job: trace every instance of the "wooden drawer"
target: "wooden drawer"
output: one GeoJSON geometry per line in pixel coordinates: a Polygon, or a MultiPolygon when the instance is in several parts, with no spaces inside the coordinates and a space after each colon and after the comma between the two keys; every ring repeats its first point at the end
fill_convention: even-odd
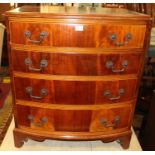
{"type": "Polygon", "coordinates": [[[89,131],[93,132],[100,131],[114,131],[118,129],[123,129],[128,127],[129,125],[129,121],[131,118],[132,109],[131,106],[119,106],[111,108],[108,108],[96,110],[61,110],[38,108],[18,105],[17,108],[17,123],[20,128],[20,126],[29,127],[35,129],[47,131],[65,131],[69,132],[72,131],[76,132],[85,131],[89,131]]]}
{"type": "Polygon", "coordinates": [[[44,46],[65,47],[99,47],[110,48],[108,47],[117,48],[143,48],[144,38],[146,29],[146,25],[126,25],[114,23],[104,24],[96,23],[96,21],[93,22],[97,24],[78,24],[68,23],[68,21],[65,22],[68,24],[58,23],[31,23],[24,21],[26,22],[17,22],[11,21],[10,24],[10,28],[11,32],[10,35],[10,39],[11,43],[19,44],[38,45],[44,46]],[[17,30],[19,31],[14,31],[17,30]]]}
{"type": "Polygon", "coordinates": [[[122,102],[131,100],[135,98],[137,89],[137,79],[121,80],[96,81],[73,81],[43,80],[23,78],[15,77],[14,80],[15,85],[16,99],[23,100],[34,101],[43,103],[45,102],[54,104],[83,105],[114,103],[122,102]]]}
{"type": "Polygon", "coordinates": [[[13,50],[12,53],[13,70],[16,71],[46,74],[59,75],[102,75],[133,74],[138,74],[140,70],[142,64],[143,58],[142,60],[143,56],[141,53],[135,53],[123,54],[118,53],[114,54],[81,54],[71,53],[55,53],[35,52],[31,52],[19,51],[13,50]]]}

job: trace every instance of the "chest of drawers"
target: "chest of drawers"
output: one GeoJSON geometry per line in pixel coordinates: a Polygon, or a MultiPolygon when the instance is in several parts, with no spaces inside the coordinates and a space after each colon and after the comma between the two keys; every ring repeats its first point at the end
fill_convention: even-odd
{"type": "Polygon", "coordinates": [[[123,9],[90,8],[62,7],[23,7],[7,12],[6,14],[8,41],[10,68],[12,85],[15,125],[14,134],[15,147],[21,147],[27,138],[40,141],[47,139],[72,140],[101,140],[104,142],[110,142],[116,140],[121,144],[124,149],[129,147],[131,135],[131,125],[135,107],[141,73],[144,63],[144,58],[148,45],[151,25],[151,21],[149,16],[123,9]]]}

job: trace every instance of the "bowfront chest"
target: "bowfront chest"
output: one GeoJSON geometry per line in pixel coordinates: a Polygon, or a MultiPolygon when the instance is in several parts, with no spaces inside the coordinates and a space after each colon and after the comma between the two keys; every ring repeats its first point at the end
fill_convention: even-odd
{"type": "Polygon", "coordinates": [[[15,124],[15,129],[13,129],[15,146],[20,148],[27,138],[40,141],[47,139],[72,140],[100,140],[104,142],[109,142],[117,140],[125,150],[129,147],[131,135],[131,127],[138,91],[140,78],[144,63],[144,59],[149,42],[149,37],[151,25],[150,16],[123,9],[99,8],[95,8],[59,7],[24,7],[6,12],[7,29],[9,53],[10,67],[12,86],[15,124]]]}

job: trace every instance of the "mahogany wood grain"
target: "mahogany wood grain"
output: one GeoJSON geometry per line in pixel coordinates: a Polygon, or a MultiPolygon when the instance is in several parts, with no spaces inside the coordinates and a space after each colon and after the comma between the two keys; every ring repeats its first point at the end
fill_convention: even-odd
{"type": "Polygon", "coordinates": [[[149,43],[149,36],[151,28],[151,21],[150,16],[123,9],[88,8],[90,9],[70,7],[35,7],[24,7],[9,11],[6,14],[10,68],[12,80],[12,84],[14,107],[15,126],[14,135],[15,146],[20,148],[23,144],[23,140],[29,138],[41,141],[48,139],[81,140],[101,140],[104,142],[108,142],[119,139],[122,146],[125,149],[129,147],[131,135],[131,124],[133,117],[136,100],[142,68],[144,64],[144,59],[149,43]],[[48,59],[49,63],[47,68],[43,71],[38,73],[30,72],[24,65],[24,59],[29,56],[33,62],[32,67],[37,68],[41,59],[48,59]],[[114,62],[114,69],[120,70],[120,63],[125,59],[129,61],[124,73],[118,74],[113,74],[110,70],[105,68],[105,63],[110,60],[114,62]],[[44,87],[48,90],[48,95],[39,100],[32,99],[25,92],[26,86],[33,86],[33,91],[31,97],[40,95],[40,89],[44,87]],[[24,31],[30,31],[31,35],[30,39],[34,40],[38,40],[40,31],[48,31],[48,36],[44,38],[42,42],[38,44],[31,43],[24,35],[24,31]],[[122,46],[116,46],[113,41],[109,41],[108,36],[114,32],[117,36],[117,43],[126,43],[122,46]],[[112,101],[108,100],[108,96],[104,96],[105,89],[111,91],[111,97],[116,99],[112,101]],[[113,127],[114,123],[114,118],[119,115],[120,117],[120,123],[113,127]],[[127,43],[123,37],[128,33],[131,33],[132,37],[127,43]],[[117,92],[119,88],[124,88],[124,95],[119,97],[117,92]],[[48,122],[42,124],[39,119],[45,116],[48,118],[48,122]],[[34,118],[31,122],[26,118],[30,113],[34,118]],[[107,119],[108,126],[99,120],[104,118],[107,119]]]}
{"type": "Polygon", "coordinates": [[[85,110],[79,111],[67,111],[61,110],[63,111],[58,110],[54,111],[54,122],[55,130],[58,131],[69,131],[76,132],[85,131],[89,131],[89,127],[91,122],[91,113],[93,112],[89,111],[83,111],[85,110]]]}
{"type": "Polygon", "coordinates": [[[105,110],[103,109],[94,111],[92,115],[92,117],[90,129],[91,132],[100,131],[105,131],[109,130],[109,131],[113,130],[117,130],[118,128],[122,128],[130,126],[128,125],[131,114],[131,109],[132,111],[131,107],[125,106],[127,107],[120,108],[122,107],[116,108],[110,108],[105,110]],[[113,125],[114,124],[114,120],[117,116],[118,117],[120,118],[120,122],[116,126],[112,127],[108,127],[104,125],[101,123],[103,119],[106,119],[107,120],[107,124],[109,125],[113,125]]]}
{"type": "Polygon", "coordinates": [[[58,47],[46,46],[42,47],[44,48],[44,50],[40,50],[40,46],[36,45],[29,45],[15,44],[10,42],[11,51],[12,50],[14,51],[25,52],[23,51],[27,52],[29,51],[38,53],[55,53],[74,54],[117,54],[123,54],[140,53],[144,53],[144,49],[138,48],[129,47],[126,49],[119,49],[114,47],[108,48],[104,48],[100,47],[96,48],[88,48],[72,47],[58,47]]]}
{"type": "Polygon", "coordinates": [[[17,76],[14,80],[15,83],[16,99],[22,99],[30,101],[35,101],[44,103],[48,102],[52,104],[69,104],[73,105],[73,104],[77,105],[102,104],[109,103],[113,104],[115,103],[122,102],[134,99],[135,97],[136,85],[137,81],[136,79],[125,81],[127,80],[123,80],[117,81],[117,80],[102,82],[104,81],[96,81],[98,82],[90,81],[56,81],[40,80],[24,78],[17,78],[17,76]],[[33,90],[32,93],[33,96],[40,96],[40,91],[42,88],[47,89],[48,93],[48,94],[41,99],[35,99],[31,98],[29,94],[25,92],[27,87],[32,87],[33,90]],[[104,96],[104,92],[108,90],[109,91],[111,92],[111,97],[117,97],[118,95],[118,90],[120,89],[124,89],[124,93],[119,99],[111,100],[110,100],[108,96],[104,96]]]}
{"type": "Polygon", "coordinates": [[[111,131],[116,130],[122,128],[127,128],[130,117],[129,117],[131,113],[131,106],[115,107],[99,110],[92,110],[94,111],[88,110],[59,110],[55,109],[51,110],[48,109],[31,107],[18,105],[17,108],[18,113],[17,116],[18,125],[21,126],[29,127],[34,129],[50,131],[66,131],[71,132],[69,131],[77,132],[82,131],[82,132],[86,131],[90,132],[105,131],[111,131]],[[107,127],[102,124],[101,121],[103,119],[107,119],[108,124],[112,124],[116,116],[120,116],[120,121],[118,124],[115,128],[111,127],[107,127]],[[30,122],[29,118],[28,120],[28,115],[32,115],[34,118],[33,122],[36,123],[40,123],[40,118],[45,117],[49,120],[43,124],[39,126],[30,122]],[[128,116],[128,120],[127,122],[127,118],[128,116]]]}
{"type": "Polygon", "coordinates": [[[96,85],[95,82],[91,82],[85,81],[81,82],[75,81],[54,81],[54,91],[55,103],[58,104],[73,104],[77,105],[84,104],[95,104],[95,89],[96,85]]]}
{"type": "Polygon", "coordinates": [[[35,129],[42,130],[42,129],[48,131],[71,131],[75,132],[82,131],[89,131],[89,126],[91,118],[91,111],[76,111],[52,110],[37,108],[23,106],[19,106],[17,107],[18,115],[18,125],[25,126],[35,129]],[[34,117],[34,121],[35,123],[39,123],[40,122],[40,118],[45,117],[48,119],[47,123],[46,123],[41,126],[39,126],[35,125],[28,120],[28,115],[30,115],[30,114],[34,117]]]}
{"type": "MultiPolygon", "coordinates": [[[[65,22],[72,24],[80,24],[82,23],[87,25],[88,24],[92,24],[96,23],[97,24],[101,24],[105,25],[107,24],[111,24],[115,22],[115,24],[117,24],[121,25],[122,23],[122,21],[121,20],[117,20],[117,18],[113,19],[109,18],[109,19],[106,18],[103,20],[104,17],[93,17],[95,18],[91,17],[92,18],[88,17],[78,18],[77,16],[73,16],[70,18],[66,16],[59,16],[59,18],[57,18],[53,16],[52,18],[44,18],[44,22],[44,23],[48,24],[55,23],[67,23],[65,22]]],[[[15,17],[11,16],[13,17],[8,17],[9,21],[12,22],[25,23],[23,22],[34,23],[42,23],[43,21],[42,22],[43,17],[32,18],[24,17],[24,19],[21,15],[21,17],[17,17],[13,16],[15,17]]],[[[127,25],[146,25],[152,20],[150,19],[137,20],[133,19],[129,20],[130,19],[124,19],[124,23],[127,25]]]]}
{"type": "Polygon", "coordinates": [[[53,87],[52,80],[49,85],[49,81],[44,80],[40,80],[38,81],[34,79],[32,80],[24,78],[20,79],[22,78],[16,78],[15,80],[14,78],[15,86],[16,98],[22,99],[22,98],[26,100],[32,100],[40,102],[54,102],[53,93],[54,93],[52,87],[53,87]],[[42,89],[46,89],[47,91],[47,95],[46,95],[41,99],[35,99],[31,98],[29,94],[25,92],[27,87],[32,87],[33,91],[32,89],[32,95],[35,96],[40,96],[40,90],[42,89]]]}
{"type": "Polygon", "coordinates": [[[30,78],[30,79],[35,77],[35,79],[39,79],[54,80],[58,80],[63,81],[61,80],[68,81],[102,81],[113,80],[111,81],[116,80],[132,79],[136,79],[140,76],[138,74],[138,76],[134,74],[127,74],[117,75],[113,76],[115,75],[101,76],[78,76],[62,75],[56,75],[44,74],[28,73],[14,71],[13,73],[13,77],[30,78]]]}
{"type": "Polygon", "coordinates": [[[88,24],[86,25],[81,23],[82,27],[83,27],[81,31],[77,31],[76,28],[80,25],[78,24],[72,24],[66,23],[68,24],[53,23],[49,24],[41,23],[29,23],[25,22],[21,23],[15,22],[10,22],[10,41],[13,43],[20,44],[24,44],[33,45],[37,43],[32,43],[28,41],[28,39],[24,36],[24,32],[29,31],[31,34],[31,39],[34,40],[39,40],[39,36],[40,32],[44,31],[48,32],[48,36],[44,38],[42,42],[37,45],[43,46],[64,47],[103,47],[108,48],[112,47],[119,48],[126,48],[130,47],[143,48],[144,36],[146,30],[146,26],[144,25],[118,25],[114,23],[110,24],[103,25],[99,24],[88,24]],[[117,46],[112,42],[108,39],[109,35],[115,33],[117,36],[117,42],[125,42],[124,38],[127,33],[128,33],[130,32],[132,36],[131,40],[129,40],[129,42],[123,46],[117,46]],[[18,29],[18,31],[13,31],[14,29],[18,29]]]}
{"type": "Polygon", "coordinates": [[[66,132],[56,131],[52,131],[54,132],[43,130],[45,131],[41,130],[36,130],[38,129],[34,130],[34,129],[22,126],[21,127],[20,125],[19,130],[23,129],[21,130],[26,131],[30,131],[28,132],[33,133],[35,132],[34,136],[35,135],[39,135],[40,132],[40,136],[44,134],[44,136],[49,136],[49,137],[53,135],[53,139],[57,139],[72,140],[95,140],[104,138],[109,139],[107,138],[113,136],[113,138],[117,138],[116,137],[117,134],[122,136],[125,136],[128,132],[132,133],[131,132],[130,130],[125,128],[126,129],[117,129],[118,133],[116,134],[116,131],[108,131],[104,132],[106,131],[101,132],[103,131],[95,132],[70,132],[64,131],[66,132]],[[67,135],[69,136],[66,136],[67,135]]]}
{"type": "Polygon", "coordinates": [[[95,100],[96,99],[95,103],[97,104],[104,103],[110,103],[112,104],[124,101],[128,101],[135,97],[136,95],[137,81],[136,79],[134,80],[128,80],[112,81],[100,82],[96,82],[96,96],[95,100]],[[118,90],[120,89],[124,89],[124,94],[118,99],[110,100],[110,97],[104,96],[104,92],[108,90],[110,91],[111,95],[111,97],[115,97],[119,96],[118,94],[118,90]]]}
{"type": "Polygon", "coordinates": [[[74,105],[76,104],[72,105],[59,104],[55,104],[47,103],[43,104],[38,102],[33,101],[19,100],[17,98],[16,103],[16,105],[35,107],[42,108],[50,109],[54,110],[52,109],[67,110],[97,110],[104,109],[113,108],[113,107],[117,108],[121,106],[122,107],[130,106],[130,108],[133,104],[134,105],[136,99],[129,101],[124,102],[120,102],[117,104],[111,104],[105,103],[103,106],[103,104],[87,105],[74,105]]]}
{"type": "MultiPolygon", "coordinates": [[[[15,106],[15,97],[14,84],[13,73],[12,75],[13,70],[12,59],[11,61],[12,57],[11,49],[10,42],[10,36],[9,25],[9,21],[7,17],[5,22],[6,26],[6,33],[7,37],[6,35],[7,39],[7,46],[8,54],[9,66],[8,70],[9,68],[10,78],[11,91],[12,97],[12,111],[14,116],[16,116],[16,110],[14,106],[15,106]]],[[[15,128],[17,125],[17,124],[16,120],[14,120],[15,124],[15,128]]]]}
{"type": "Polygon", "coordinates": [[[14,71],[29,72],[41,74],[65,75],[114,75],[121,74],[119,75],[126,74],[138,74],[138,72],[141,67],[142,62],[143,58],[141,53],[135,53],[135,52],[127,54],[128,53],[118,54],[76,54],[73,50],[73,53],[54,53],[32,52],[26,51],[28,52],[18,51],[15,50],[11,52],[14,53],[12,57],[13,67],[14,71]],[[25,59],[26,59],[29,58],[32,60],[32,67],[36,68],[40,68],[40,61],[43,60],[47,60],[48,64],[43,70],[39,72],[31,71],[25,63],[25,59]],[[128,61],[128,65],[125,68],[124,72],[118,73],[114,73],[113,74],[112,69],[108,69],[106,66],[107,61],[112,61],[114,65],[114,70],[119,70],[123,69],[122,64],[124,61],[128,61]]]}
{"type": "MultiPolygon", "coordinates": [[[[16,128],[13,130],[14,136],[14,142],[16,147],[21,147],[24,143],[26,138],[27,141],[27,138],[33,139],[41,141],[46,139],[69,140],[95,140],[102,139],[103,143],[105,140],[105,142],[109,140],[114,140],[112,141],[119,139],[117,138],[122,138],[121,140],[122,146],[124,146],[123,143],[127,144],[128,143],[129,145],[130,139],[127,137],[131,137],[131,130],[127,130],[116,133],[98,132],[49,132],[38,130],[40,131],[28,128],[23,128],[24,127],[20,128],[16,128]],[[66,136],[67,135],[69,136],[66,136]],[[126,138],[123,138],[124,137],[126,138]]],[[[122,147],[125,149],[127,149],[127,147],[122,147]]]]}

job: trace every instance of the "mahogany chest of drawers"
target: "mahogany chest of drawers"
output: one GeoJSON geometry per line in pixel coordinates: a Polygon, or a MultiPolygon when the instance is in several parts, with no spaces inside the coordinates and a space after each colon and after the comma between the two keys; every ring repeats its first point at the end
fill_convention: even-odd
{"type": "Polygon", "coordinates": [[[24,7],[6,12],[10,68],[12,85],[15,125],[14,134],[15,147],[21,147],[28,137],[29,138],[40,141],[47,139],[74,140],[101,140],[104,142],[109,142],[117,140],[125,149],[129,147],[131,135],[131,126],[138,90],[140,78],[144,63],[144,59],[149,42],[149,37],[151,26],[151,21],[149,16],[123,9],[99,8],[91,8],[61,7],[49,7],[24,7]]]}

